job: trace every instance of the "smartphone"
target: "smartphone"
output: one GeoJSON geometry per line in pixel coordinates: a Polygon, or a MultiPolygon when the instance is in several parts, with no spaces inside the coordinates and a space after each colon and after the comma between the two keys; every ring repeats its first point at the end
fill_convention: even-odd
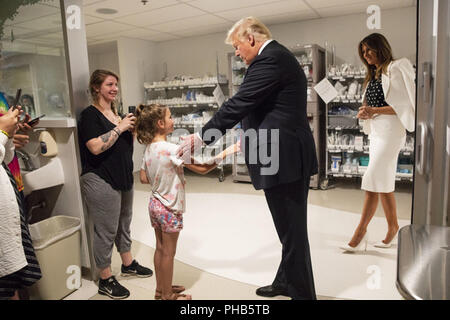
{"type": "Polygon", "coordinates": [[[128,108],[128,112],[133,114],[134,116],[136,111],[136,106],[129,106],[128,108]]]}
{"type": "Polygon", "coordinates": [[[22,90],[20,87],[16,92],[16,96],[12,106],[11,106],[13,110],[18,106],[22,91],[22,90]]]}
{"type": "Polygon", "coordinates": [[[46,114],[43,114],[33,119],[26,123],[30,126],[33,126],[38,120],[46,116],[44,115],[46,114]]]}

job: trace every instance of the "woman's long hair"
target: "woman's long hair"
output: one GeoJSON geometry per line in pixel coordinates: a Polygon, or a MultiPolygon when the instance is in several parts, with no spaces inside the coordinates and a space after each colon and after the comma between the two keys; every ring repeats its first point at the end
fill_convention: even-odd
{"type": "Polygon", "coordinates": [[[150,144],[153,140],[155,136],[158,132],[158,121],[161,120],[164,122],[167,110],[167,106],[158,104],[154,104],[146,105],[142,104],[137,107],[136,112],[136,129],[137,139],[139,143],[144,144],[150,144]]]}
{"type": "Polygon", "coordinates": [[[377,33],[372,33],[361,40],[358,46],[358,50],[360,58],[366,67],[367,71],[366,76],[364,83],[364,88],[373,78],[379,79],[383,73],[387,74],[387,69],[389,64],[394,60],[391,47],[389,43],[385,37],[381,34],[377,33]],[[378,69],[375,65],[369,65],[365,59],[362,50],[363,45],[375,53],[379,63],[378,69]]]}
{"type": "MultiPolygon", "coordinates": [[[[101,86],[107,77],[110,76],[116,78],[117,82],[119,82],[119,78],[116,74],[112,72],[107,70],[97,69],[92,74],[90,78],[89,85],[89,89],[91,96],[92,99],[94,103],[98,104],[99,100],[99,92],[98,92],[101,86]]],[[[114,101],[113,101],[111,105],[111,108],[115,115],[119,115],[118,114],[114,101]]]]}

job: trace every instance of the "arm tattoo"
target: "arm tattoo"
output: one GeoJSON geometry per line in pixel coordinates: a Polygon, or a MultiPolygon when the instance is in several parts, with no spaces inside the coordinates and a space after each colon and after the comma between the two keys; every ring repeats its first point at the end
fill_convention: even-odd
{"type": "Polygon", "coordinates": [[[101,152],[103,152],[107,150],[116,142],[119,137],[119,135],[113,135],[112,132],[118,133],[114,130],[115,128],[114,129],[110,131],[99,137],[103,143],[103,144],[101,147],[101,152]]]}
{"type": "Polygon", "coordinates": [[[111,135],[111,131],[109,132],[108,132],[100,137],[103,142],[104,143],[105,143],[109,140],[111,135]]]}

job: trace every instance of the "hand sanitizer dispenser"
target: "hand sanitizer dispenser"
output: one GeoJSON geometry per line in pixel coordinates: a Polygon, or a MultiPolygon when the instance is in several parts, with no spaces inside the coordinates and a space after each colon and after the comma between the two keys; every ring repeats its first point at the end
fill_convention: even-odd
{"type": "Polygon", "coordinates": [[[39,137],[40,147],[42,156],[48,157],[52,157],[57,155],[58,151],[57,145],[52,135],[47,131],[42,131],[39,137]]]}

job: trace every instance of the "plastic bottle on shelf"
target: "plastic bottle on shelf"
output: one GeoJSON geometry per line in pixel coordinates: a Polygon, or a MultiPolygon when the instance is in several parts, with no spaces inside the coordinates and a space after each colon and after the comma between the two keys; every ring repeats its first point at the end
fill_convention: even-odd
{"type": "Polygon", "coordinates": [[[352,161],[352,165],[351,170],[352,174],[354,174],[358,173],[359,159],[355,157],[352,161]]]}
{"type": "Polygon", "coordinates": [[[341,156],[335,155],[334,154],[331,158],[332,163],[331,164],[331,172],[338,173],[340,170],[340,164],[342,160],[341,156]]]}
{"type": "Polygon", "coordinates": [[[352,173],[352,167],[351,158],[349,154],[345,153],[345,162],[343,166],[343,172],[348,174],[352,173]]]}

